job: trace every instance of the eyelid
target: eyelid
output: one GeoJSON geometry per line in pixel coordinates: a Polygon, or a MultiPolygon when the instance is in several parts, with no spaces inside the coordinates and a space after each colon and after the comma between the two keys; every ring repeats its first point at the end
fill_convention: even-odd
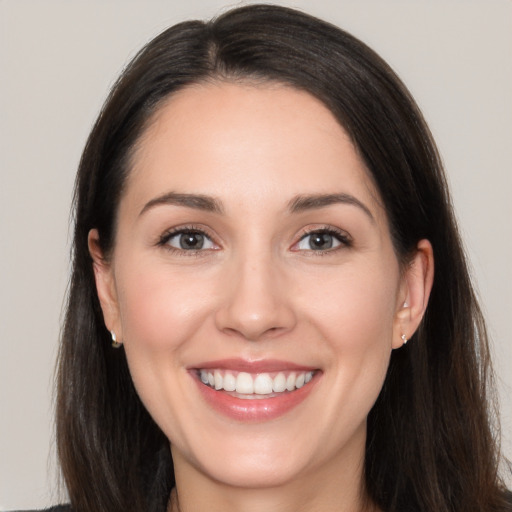
{"type": "Polygon", "coordinates": [[[349,233],[341,229],[331,225],[317,225],[315,226],[310,226],[303,229],[298,236],[298,238],[293,244],[291,249],[297,252],[301,251],[315,253],[319,254],[331,252],[336,252],[337,250],[352,246],[353,240],[349,233]],[[308,250],[298,249],[294,249],[304,238],[316,233],[326,233],[332,235],[340,242],[340,246],[334,248],[323,250],[318,250],[316,251],[312,249],[308,250]]]}
{"type": "MultiPolygon", "coordinates": [[[[212,233],[210,229],[205,225],[191,224],[186,224],[170,228],[163,232],[158,238],[156,245],[164,248],[172,252],[190,255],[215,251],[221,248],[221,244],[217,241],[218,237],[212,233]],[[190,250],[179,249],[167,244],[172,237],[187,232],[197,232],[203,235],[211,241],[215,246],[215,248],[206,249],[190,250]]],[[[318,254],[332,252],[352,246],[353,240],[349,233],[341,229],[331,225],[316,225],[303,228],[298,235],[296,240],[292,245],[291,250],[297,252],[309,252],[318,254]],[[295,248],[306,237],[316,233],[326,233],[332,235],[340,242],[340,246],[324,250],[307,250],[295,248]]]]}
{"type": "Polygon", "coordinates": [[[221,245],[216,241],[217,237],[211,233],[210,229],[203,225],[191,224],[187,224],[185,225],[181,225],[170,228],[163,232],[158,238],[156,245],[162,247],[171,252],[180,253],[180,254],[187,253],[187,255],[192,255],[200,253],[205,253],[219,249],[221,245]],[[211,249],[185,250],[174,247],[168,244],[168,241],[173,237],[188,232],[196,232],[202,234],[214,244],[215,248],[211,249]]]}

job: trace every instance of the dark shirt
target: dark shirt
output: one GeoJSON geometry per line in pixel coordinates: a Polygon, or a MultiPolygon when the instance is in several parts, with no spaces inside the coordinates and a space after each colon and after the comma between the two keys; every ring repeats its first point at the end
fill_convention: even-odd
{"type": "Polygon", "coordinates": [[[35,511],[27,511],[29,510],[23,511],[12,511],[15,512],[72,512],[70,505],[58,505],[43,510],[35,511]]]}

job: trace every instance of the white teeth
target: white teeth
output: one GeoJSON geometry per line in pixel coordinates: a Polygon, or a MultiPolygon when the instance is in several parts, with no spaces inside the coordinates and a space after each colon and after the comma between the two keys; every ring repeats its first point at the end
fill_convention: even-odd
{"type": "Polygon", "coordinates": [[[243,394],[254,394],[254,384],[252,376],[250,374],[245,372],[242,372],[238,374],[236,381],[236,392],[243,394]]]}
{"type": "Polygon", "coordinates": [[[273,393],[281,393],[287,391],[293,391],[302,387],[313,379],[314,372],[291,372],[287,377],[284,372],[279,372],[273,379],[269,373],[262,373],[255,375],[245,372],[240,372],[236,376],[230,372],[216,369],[214,370],[200,370],[199,376],[202,383],[217,390],[224,390],[230,392],[234,392],[245,395],[269,395],[273,393]]]}
{"type": "Polygon", "coordinates": [[[288,377],[286,383],[286,389],[289,391],[291,391],[295,389],[296,376],[295,373],[291,373],[288,377]]]}
{"type": "Polygon", "coordinates": [[[273,389],[273,379],[267,374],[258,374],[254,382],[254,393],[259,394],[268,394],[272,393],[273,389]]]}
{"type": "Polygon", "coordinates": [[[223,388],[223,378],[221,373],[219,370],[215,370],[214,375],[214,386],[216,390],[219,390],[223,388]]]}
{"type": "Polygon", "coordinates": [[[224,376],[224,378],[223,387],[225,391],[231,391],[231,392],[236,390],[236,380],[232,373],[227,372],[224,376]]]}
{"type": "Polygon", "coordinates": [[[276,392],[284,392],[286,389],[286,378],[284,374],[280,373],[274,378],[273,383],[273,391],[276,392]]]}

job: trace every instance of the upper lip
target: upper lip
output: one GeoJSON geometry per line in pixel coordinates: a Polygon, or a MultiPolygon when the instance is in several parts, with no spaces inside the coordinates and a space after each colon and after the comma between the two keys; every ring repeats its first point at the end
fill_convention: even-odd
{"type": "Polygon", "coordinates": [[[251,373],[259,373],[274,372],[283,370],[294,371],[315,371],[317,367],[298,364],[293,362],[274,359],[250,360],[239,358],[227,358],[229,359],[212,360],[193,365],[188,369],[223,369],[251,373]]]}

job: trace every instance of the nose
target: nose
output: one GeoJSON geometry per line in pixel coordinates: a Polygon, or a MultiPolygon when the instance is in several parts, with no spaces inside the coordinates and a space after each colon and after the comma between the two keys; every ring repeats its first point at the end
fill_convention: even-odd
{"type": "Polygon", "coordinates": [[[216,312],[216,324],[218,329],[229,334],[234,334],[250,341],[255,341],[277,337],[293,329],[296,323],[296,319],[289,288],[286,284],[286,277],[279,267],[270,257],[257,256],[249,259],[243,259],[235,265],[231,265],[229,271],[224,277],[223,289],[225,290],[222,306],[216,312]]]}

